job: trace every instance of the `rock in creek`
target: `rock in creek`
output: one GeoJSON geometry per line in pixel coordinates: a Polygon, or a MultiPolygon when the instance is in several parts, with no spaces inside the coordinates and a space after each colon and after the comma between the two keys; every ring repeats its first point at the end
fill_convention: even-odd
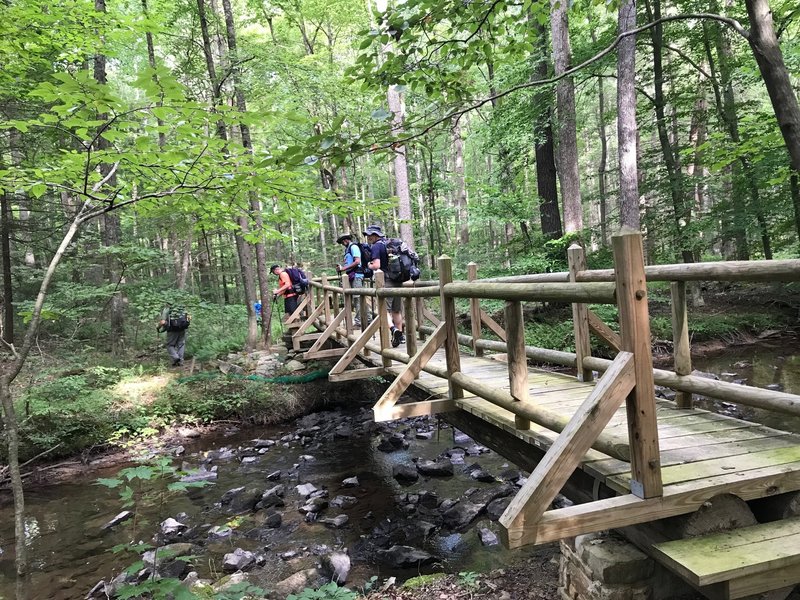
{"type": "Polygon", "coordinates": [[[478,532],[481,542],[484,546],[491,546],[498,545],[499,541],[497,535],[489,529],[485,528],[479,528],[478,532]]]}
{"type": "Polygon", "coordinates": [[[510,503],[513,497],[506,497],[494,500],[487,505],[486,512],[489,519],[493,521],[497,521],[510,503]]]}
{"type": "Polygon", "coordinates": [[[275,597],[280,598],[285,598],[289,595],[295,593],[299,593],[307,587],[315,587],[315,584],[320,577],[319,571],[315,568],[309,568],[294,574],[275,584],[274,589],[275,597]]]}
{"type": "Polygon", "coordinates": [[[377,556],[380,561],[393,568],[412,568],[435,561],[435,558],[427,552],[408,546],[401,546],[393,546],[387,550],[381,550],[377,551],[377,556]]]}
{"type": "Polygon", "coordinates": [[[320,519],[317,521],[333,528],[340,528],[347,524],[349,520],[349,516],[342,514],[335,517],[328,517],[320,519]]]}
{"type": "Polygon", "coordinates": [[[271,528],[277,528],[281,526],[282,522],[282,515],[276,511],[270,511],[267,515],[264,521],[264,526],[271,528]]]}
{"type": "Polygon", "coordinates": [[[318,513],[328,507],[328,501],[323,498],[319,497],[310,498],[304,506],[300,507],[299,511],[304,514],[311,513],[318,513]]]}
{"type": "Polygon", "coordinates": [[[190,562],[183,560],[179,560],[179,558],[197,554],[200,549],[195,545],[188,543],[176,543],[167,545],[145,552],[142,556],[142,561],[149,570],[155,569],[158,577],[180,578],[190,571],[190,562]]]}
{"type": "Polygon", "coordinates": [[[215,466],[208,470],[203,466],[196,471],[188,473],[179,480],[184,483],[194,483],[204,481],[212,481],[217,479],[217,467],[215,466]]]}
{"type": "Polygon", "coordinates": [[[101,527],[102,530],[106,530],[110,529],[123,522],[128,520],[133,517],[133,512],[129,511],[122,511],[113,518],[108,522],[101,527]]]}
{"type": "Polygon", "coordinates": [[[225,509],[231,513],[240,513],[252,511],[261,499],[263,491],[259,488],[247,488],[243,486],[226,491],[222,497],[220,502],[225,509]]]}
{"type": "Polygon", "coordinates": [[[416,466],[417,470],[422,474],[428,476],[435,476],[439,477],[444,476],[449,476],[453,475],[453,464],[448,460],[439,460],[435,461],[425,460],[423,461],[419,461],[416,466]]]}
{"type": "Polygon", "coordinates": [[[345,583],[350,571],[351,565],[350,557],[346,553],[340,552],[334,552],[323,557],[321,562],[324,575],[331,580],[341,585],[345,583]]]}
{"type": "Polygon", "coordinates": [[[254,553],[244,550],[240,548],[236,548],[232,553],[224,554],[222,569],[228,572],[244,571],[255,565],[256,561],[256,557],[254,553]]]}
{"type": "Polygon", "coordinates": [[[357,498],[350,496],[343,495],[339,495],[331,500],[330,505],[334,507],[345,509],[349,508],[353,506],[357,503],[357,498]]]}
{"type": "Polygon", "coordinates": [[[317,490],[317,489],[313,484],[309,483],[298,485],[296,487],[297,492],[302,496],[307,498],[317,490]]]}
{"type": "Polygon", "coordinates": [[[342,481],[342,487],[348,488],[359,487],[360,483],[357,476],[347,478],[342,481]]]}
{"type": "Polygon", "coordinates": [[[393,466],[393,477],[400,482],[413,482],[418,480],[419,475],[415,467],[407,464],[397,464],[393,466]]]}
{"type": "Polygon", "coordinates": [[[462,501],[446,511],[443,515],[444,524],[452,529],[459,529],[466,526],[480,514],[485,506],[466,501],[462,501]]]}
{"type": "Polygon", "coordinates": [[[285,491],[284,485],[277,485],[264,492],[260,500],[256,505],[256,509],[260,509],[272,507],[281,507],[285,505],[283,498],[285,491]]]}
{"type": "Polygon", "coordinates": [[[265,478],[269,481],[277,481],[281,479],[282,472],[279,470],[268,474],[265,478]]]}
{"type": "Polygon", "coordinates": [[[171,536],[182,532],[189,528],[188,526],[182,523],[171,517],[169,517],[160,524],[160,530],[163,535],[167,536],[171,536]]]}

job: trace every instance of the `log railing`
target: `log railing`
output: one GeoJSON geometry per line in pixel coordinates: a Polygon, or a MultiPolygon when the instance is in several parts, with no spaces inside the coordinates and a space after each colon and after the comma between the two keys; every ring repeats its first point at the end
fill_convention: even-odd
{"type": "Polygon", "coordinates": [[[381,271],[375,273],[374,288],[352,289],[345,279],[336,287],[324,276],[312,283],[313,292],[304,303],[305,318],[299,321],[293,337],[295,349],[304,340],[315,340],[305,354],[306,358],[340,357],[328,376],[333,382],[387,374],[395,361],[404,365],[374,408],[376,421],[455,410],[466,390],[513,413],[517,430],[529,429],[532,422],[559,433],[546,455],[501,519],[509,546],[534,542],[546,508],[591,447],[631,464],[631,496],[641,499],[661,497],[662,491],[654,383],[678,390],[677,405],[688,408],[694,393],[791,414],[800,414],[800,396],[692,376],[686,306],[686,282],[703,279],[746,281],[790,281],[800,279],[800,261],[702,263],[644,267],[641,236],[635,231],[613,237],[615,270],[587,271],[581,247],[569,248],[569,272],[478,279],[476,264],[468,265],[468,281],[453,281],[451,258],[439,258],[439,281],[418,282],[399,288],[385,288],[381,271]],[[527,359],[575,367],[580,380],[591,382],[594,371],[604,374],[581,406],[569,420],[538,406],[529,395],[527,359]],[[565,302],[572,303],[576,353],[571,353],[525,345],[522,301],[565,302]],[[675,372],[653,369],[647,294],[647,281],[671,281],[675,372]],[[460,346],[467,346],[477,356],[487,351],[507,354],[509,391],[485,384],[461,371],[460,346]],[[448,380],[448,393],[445,399],[399,404],[400,397],[423,371],[448,380]],[[387,298],[403,298],[407,340],[405,352],[391,348],[386,308],[387,298]],[[606,434],[602,430],[623,402],[627,403],[628,437],[606,434]],[[588,304],[615,304],[619,309],[619,334],[589,309],[588,304]],[[504,304],[505,330],[480,308],[481,299],[502,300],[504,304]],[[455,305],[457,299],[469,300],[470,336],[458,332],[455,305]],[[590,333],[617,353],[613,361],[591,356],[590,333]],[[380,356],[381,365],[351,369],[360,356],[372,351],[380,356]],[[352,328],[352,295],[360,295],[362,332],[352,328]],[[444,348],[446,366],[429,362],[440,348],[444,348]],[[425,304],[426,299],[439,298],[439,318],[425,304]],[[323,348],[331,338],[338,338],[343,348],[323,348]],[[483,326],[498,336],[500,341],[483,338],[483,326]],[[373,321],[367,326],[369,312],[374,313],[373,321]],[[307,333],[312,325],[318,332],[307,333]]]}

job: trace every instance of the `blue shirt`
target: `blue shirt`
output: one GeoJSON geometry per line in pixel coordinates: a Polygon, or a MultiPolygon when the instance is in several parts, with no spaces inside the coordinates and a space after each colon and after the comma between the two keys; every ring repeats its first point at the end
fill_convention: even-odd
{"type": "MultiPolygon", "coordinates": [[[[355,262],[356,257],[361,261],[361,250],[358,244],[351,242],[346,249],[344,257],[344,266],[346,267],[355,262]]],[[[352,274],[356,277],[363,278],[363,273],[354,272],[357,270],[348,271],[348,275],[352,274]]],[[[360,265],[363,269],[366,265],[360,265]]]]}

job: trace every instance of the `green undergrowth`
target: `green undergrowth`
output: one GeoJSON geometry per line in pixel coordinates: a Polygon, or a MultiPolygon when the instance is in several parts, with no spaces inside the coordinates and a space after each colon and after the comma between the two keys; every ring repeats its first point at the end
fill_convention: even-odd
{"type": "MultiPolygon", "coordinates": [[[[301,384],[326,375],[322,371],[306,374],[277,377],[272,380],[257,377],[227,376],[211,372],[180,379],[174,373],[136,368],[95,367],[52,374],[34,382],[18,396],[17,407],[20,423],[21,461],[27,460],[44,452],[51,460],[113,445],[123,446],[157,434],[171,426],[179,424],[197,425],[227,419],[260,424],[277,423],[297,416],[305,410],[301,394],[295,393],[297,387],[288,384],[301,384]]],[[[5,443],[0,448],[0,460],[5,461],[5,443]]]]}

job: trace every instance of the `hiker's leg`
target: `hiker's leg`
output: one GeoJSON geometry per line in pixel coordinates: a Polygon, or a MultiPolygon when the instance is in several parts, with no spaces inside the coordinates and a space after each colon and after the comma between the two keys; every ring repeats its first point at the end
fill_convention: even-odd
{"type": "Polygon", "coordinates": [[[178,353],[178,343],[179,337],[185,332],[179,331],[168,331],[166,337],[166,348],[169,355],[173,362],[180,360],[180,357],[178,353]]]}
{"type": "Polygon", "coordinates": [[[295,295],[290,297],[285,298],[284,306],[285,310],[285,317],[287,318],[293,314],[297,308],[299,304],[299,296],[295,295]]]}
{"type": "Polygon", "coordinates": [[[175,332],[179,335],[176,341],[176,350],[177,360],[183,361],[185,348],[186,330],[182,330],[184,331],[175,332]]]}
{"type": "MultiPolygon", "coordinates": [[[[355,317],[355,321],[353,322],[357,325],[360,325],[360,314],[361,296],[357,295],[351,296],[352,300],[352,307],[354,311],[355,317]]],[[[363,288],[363,277],[356,276],[351,282],[351,287],[359,289],[363,288]]]]}

